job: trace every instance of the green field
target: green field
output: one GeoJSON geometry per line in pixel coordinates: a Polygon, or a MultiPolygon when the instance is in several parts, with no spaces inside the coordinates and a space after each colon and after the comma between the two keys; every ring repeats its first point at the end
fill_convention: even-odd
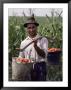
{"type": "MultiPolygon", "coordinates": [[[[40,24],[38,28],[38,33],[43,36],[47,38],[49,43],[48,47],[50,48],[54,47],[57,48],[61,48],[62,50],[62,32],[63,28],[62,23],[63,23],[62,21],[62,17],[58,16],[57,17],[53,16],[51,17],[35,17],[39,24],[40,24]]],[[[27,34],[25,28],[24,29],[23,25],[25,22],[27,18],[27,17],[10,16],[9,16],[9,26],[8,24],[9,28],[9,48],[8,46],[9,50],[8,49],[9,53],[8,51],[9,57],[9,80],[11,80],[11,72],[12,74],[11,69],[11,65],[12,57],[18,57],[19,52],[14,48],[20,47],[20,45],[21,41],[25,39],[27,36],[27,34]]],[[[48,66],[47,69],[48,73],[47,76],[47,80],[50,81],[60,81],[62,80],[62,57],[60,61],[61,61],[61,63],[58,65],[46,65],[48,66]]]]}

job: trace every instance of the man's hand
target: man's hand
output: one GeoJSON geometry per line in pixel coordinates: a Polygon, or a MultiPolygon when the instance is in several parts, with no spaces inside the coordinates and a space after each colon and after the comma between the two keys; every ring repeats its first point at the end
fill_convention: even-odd
{"type": "Polygon", "coordinates": [[[37,40],[33,40],[34,44],[34,47],[38,55],[44,58],[45,58],[45,52],[37,46],[37,40]]]}

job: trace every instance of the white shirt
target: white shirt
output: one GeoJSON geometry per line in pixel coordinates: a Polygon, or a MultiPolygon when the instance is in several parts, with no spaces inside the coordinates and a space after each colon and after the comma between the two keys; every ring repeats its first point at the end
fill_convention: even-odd
{"type": "MultiPolygon", "coordinates": [[[[33,44],[33,43],[28,46],[28,47],[21,52],[19,53],[19,57],[22,57],[33,60],[34,61],[47,61],[47,56],[48,48],[48,42],[47,38],[43,37],[42,38],[42,39],[37,40],[37,46],[41,49],[43,49],[46,55],[46,57],[44,58],[43,58],[37,54],[37,52],[34,47],[33,44]]],[[[22,49],[28,44],[34,40],[32,39],[36,39],[40,37],[41,37],[41,36],[37,34],[35,38],[30,38],[29,36],[24,40],[21,42],[20,49],[22,49]]]]}

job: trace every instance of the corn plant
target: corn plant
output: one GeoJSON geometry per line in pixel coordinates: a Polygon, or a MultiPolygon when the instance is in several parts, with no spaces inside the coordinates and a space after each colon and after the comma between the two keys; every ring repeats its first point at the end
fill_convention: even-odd
{"type": "MultiPolygon", "coordinates": [[[[49,19],[46,15],[46,17],[35,17],[36,19],[40,24],[38,28],[38,33],[43,36],[47,38],[49,41],[49,47],[53,47],[62,48],[62,28],[63,30],[62,23],[62,17],[58,16],[57,17],[53,16],[49,17],[49,19]]],[[[9,54],[10,52],[12,56],[16,56],[17,54],[16,55],[17,50],[16,52],[15,48],[20,46],[21,41],[25,39],[26,35],[27,35],[23,25],[25,20],[27,20],[23,17],[19,17],[13,16],[14,17],[9,17],[9,54]]]]}
{"type": "Polygon", "coordinates": [[[23,23],[22,18],[20,18],[13,16],[15,17],[9,17],[9,55],[11,59],[13,56],[18,56],[17,52],[15,48],[18,47],[20,47],[20,44],[21,42],[25,37],[26,36],[24,26],[23,28],[23,23]]]}
{"type": "MultiPolygon", "coordinates": [[[[36,17],[38,16],[35,17],[37,21],[38,23],[39,21],[38,33],[42,36],[46,37],[48,39],[49,43],[48,47],[53,47],[62,48],[62,29],[63,31],[62,22],[63,24],[62,19],[62,17],[60,15],[56,16],[55,17],[53,13],[55,12],[52,12],[52,16],[50,18],[47,14],[46,17],[38,17],[40,16],[36,17]]],[[[9,34],[8,32],[9,38],[9,43],[8,41],[9,45],[8,48],[10,49],[8,51],[9,55],[9,62],[11,61],[13,56],[17,57],[19,53],[15,48],[20,47],[20,45],[21,41],[25,39],[27,36],[26,30],[25,29],[23,25],[27,17],[23,16],[25,17],[11,16],[9,16],[9,26],[8,24],[9,28],[9,34]]],[[[62,80],[62,68],[60,65],[59,67],[55,66],[56,67],[53,66],[49,67],[48,68],[48,80],[52,81],[50,80],[55,81],[62,80]]]]}

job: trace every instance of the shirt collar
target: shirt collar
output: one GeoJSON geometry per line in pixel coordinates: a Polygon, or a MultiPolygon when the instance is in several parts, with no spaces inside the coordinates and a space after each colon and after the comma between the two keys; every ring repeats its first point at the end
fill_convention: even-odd
{"type": "Polygon", "coordinates": [[[40,35],[38,33],[34,38],[30,38],[28,35],[27,40],[36,39],[40,37],[40,35]]]}

